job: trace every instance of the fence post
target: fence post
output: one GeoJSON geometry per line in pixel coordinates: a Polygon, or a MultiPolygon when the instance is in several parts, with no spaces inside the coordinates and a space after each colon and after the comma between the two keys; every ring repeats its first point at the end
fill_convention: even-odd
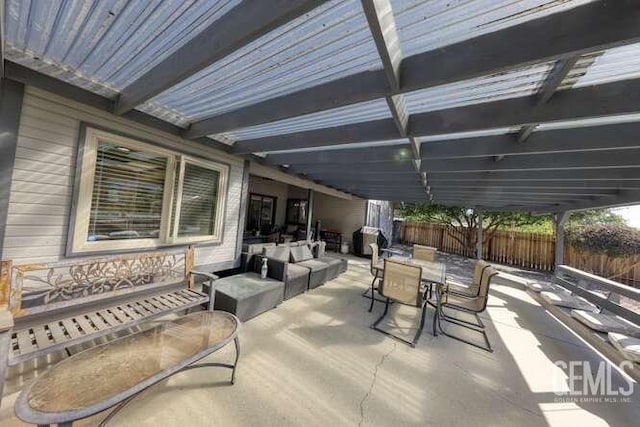
{"type": "Polygon", "coordinates": [[[570,215],[570,211],[563,211],[559,212],[555,215],[556,229],[555,252],[555,262],[554,271],[557,271],[558,266],[564,264],[564,226],[570,215]]]}

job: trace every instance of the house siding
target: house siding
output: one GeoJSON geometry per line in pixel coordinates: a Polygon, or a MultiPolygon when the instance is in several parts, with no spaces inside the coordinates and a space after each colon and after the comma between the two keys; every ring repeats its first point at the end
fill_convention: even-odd
{"type": "Polygon", "coordinates": [[[286,207],[287,203],[289,186],[287,184],[255,176],[251,176],[249,182],[249,192],[269,196],[276,198],[276,202],[275,225],[283,227],[285,224],[286,207]]]}
{"type": "Polygon", "coordinates": [[[240,204],[242,197],[243,160],[239,158],[123,119],[32,87],[26,87],[18,137],[5,234],[3,244],[3,256],[17,264],[58,261],[64,258],[73,193],[73,186],[78,138],[81,122],[86,122],[108,130],[162,145],[174,150],[229,164],[230,168],[222,244],[212,245],[201,244],[196,247],[196,264],[231,266],[235,262],[240,204]]]}
{"type": "Polygon", "coordinates": [[[352,233],[364,225],[367,204],[367,200],[359,199],[353,199],[349,200],[334,197],[319,193],[314,194],[313,222],[320,220],[322,228],[337,231],[343,234],[343,239],[351,245],[352,241],[352,233]]]}

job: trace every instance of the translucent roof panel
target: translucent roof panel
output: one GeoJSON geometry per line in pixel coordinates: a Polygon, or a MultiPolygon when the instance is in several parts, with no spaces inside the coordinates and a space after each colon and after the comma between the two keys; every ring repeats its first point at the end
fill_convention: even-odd
{"type": "Polygon", "coordinates": [[[270,154],[276,154],[299,153],[305,152],[328,151],[326,150],[335,151],[350,149],[365,148],[400,145],[406,145],[408,142],[406,138],[382,141],[375,141],[360,143],[356,143],[342,144],[334,146],[313,147],[298,149],[274,151],[268,153],[270,154]]]}
{"type": "Polygon", "coordinates": [[[221,134],[211,135],[214,138],[222,138],[235,141],[252,139],[317,129],[370,121],[392,117],[385,99],[380,99],[372,101],[360,103],[334,109],[318,112],[261,125],[244,128],[221,134]]]}
{"type": "Polygon", "coordinates": [[[210,66],[171,89],[153,98],[151,102],[181,113],[190,119],[195,120],[235,109],[363,71],[383,68],[359,0],[333,0],[276,29],[210,66]]]}
{"type": "Polygon", "coordinates": [[[414,114],[431,111],[500,100],[516,97],[528,96],[536,93],[549,74],[553,67],[554,62],[549,62],[471,79],[433,87],[406,94],[406,101],[410,114],[414,114]]]}
{"type": "Polygon", "coordinates": [[[535,131],[539,131],[560,129],[564,129],[584,127],[598,126],[618,124],[640,122],[640,113],[634,113],[632,114],[603,116],[577,120],[557,121],[541,124],[536,127],[535,131]]]}
{"type": "Polygon", "coordinates": [[[517,132],[520,128],[513,128],[504,127],[500,128],[496,128],[483,130],[462,132],[445,134],[433,135],[416,138],[417,142],[422,143],[436,142],[450,140],[455,140],[467,138],[471,138],[489,136],[504,135],[510,133],[517,132]]]}
{"type": "Polygon", "coordinates": [[[565,11],[594,0],[433,0],[391,0],[392,6],[396,19],[396,23],[403,54],[408,56],[442,47],[556,13],[565,11]]]}
{"type": "Polygon", "coordinates": [[[152,0],[138,1],[116,0],[44,0],[40,1],[6,0],[6,54],[8,58],[71,83],[104,95],[111,95],[137,79],[235,6],[241,0],[152,0]]]}
{"type": "Polygon", "coordinates": [[[636,43],[589,54],[582,56],[565,79],[559,89],[565,89],[589,86],[613,82],[622,80],[640,78],[640,43],[636,43]]]}

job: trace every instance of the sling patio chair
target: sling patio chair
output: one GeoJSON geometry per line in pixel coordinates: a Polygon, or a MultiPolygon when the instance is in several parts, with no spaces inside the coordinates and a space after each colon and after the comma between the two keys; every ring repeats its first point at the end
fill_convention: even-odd
{"type": "Polygon", "coordinates": [[[382,297],[386,298],[384,311],[382,315],[372,326],[372,328],[387,335],[391,336],[414,347],[417,343],[424,327],[427,301],[426,291],[422,284],[422,268],[418,266],[392,260],[385,258],[383,276],[378,287],[378,292],[382,297]],[[409,341],[378,328],[378,324],[386,317],[391,302],[394,302],[419,308],[420,323],[413,341],[409,341]]]}
{"type": "Polygon", "coordinates": [[[375,301],[384,302],[386,300],[376,299],[375,296],[375,291],[378,289],[375,285],[378,279],[382,278],[383,267],[380,262],[379,257],[379,246],[375,243],[369,244],[372,252],[370,263],[370,272],[373,278],[370,289],[365,290],[362,296],[366,297],[371,299],[371,303],[368,312],[371,312],[375,301]]]}
{"type": "Polygon", "coordinates": [[[476,296],[467,296],[449,291],[447,286],[439,287],[438,292],[438,306],[435,317],[434,326],[434,335],[437,335],[436,327],[443,334],[449,337],[474,346],[487,351],[492,352],[492,348],[485,330],[485,326],[478,315],[486,310],[491,279],[498,274],[498,271],[492,267],[488,267],[482,276],[478,293],[476,296]],[[470,330],[479,333],[483,336],[486,346],[479,345],[462,337],[446,331],[441,322],[451,323],[470,330]],[[472,322],[447,315],[444,309],[449,309],[460,312],[470,313],[475,317],[476,323],[472,322]]]}
{"type": "Polygon", "coordinates": [[[437,252],[437,248],[415,244],[413,246],[413,258],[419,260],[433,262],[435,262],[435,257],[437,252]]]}
{"type": "Polygon", "coordinates": [[[482,278],[486,269],[490,267],[489,263],[479,259],[475,264],[473,277],[471,284],[465,284],[452,280],[447,280],[446,283],[448,292],[452,294],[458,294],[463,296],[472,297],[478,296],[479,291],[482,278]]]}

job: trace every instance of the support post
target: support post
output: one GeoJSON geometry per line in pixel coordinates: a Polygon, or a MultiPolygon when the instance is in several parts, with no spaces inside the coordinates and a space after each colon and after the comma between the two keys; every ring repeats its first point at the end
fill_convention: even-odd
{"type": "Polygon", "coordinates": [[[556,213],[555,218],[556,237],[555,244],[555,261],[554,270],[557,271],[558,266],[564,264],[564,227],[570,215],[570,211],[564,211],[556,213]]]}
{"type": "Polygon", "coordinates": [[[477,259],[481,260],[483,256],[483,228],[482,224],[483,220],[483,215],[481,210],[478,210],[477,213],[478,217],[477,222],[477,236],[476,251],[476,255],[477,259]]]}
{"type": "Polygon", "coordinates": [[[312,222],[314,199],[314,193],[312,189],[308,189],[308,208],[307,217],[306,232],[307,236],[306,237],[308,241],[312,239],[312,227],[311,229],[312,222]]]}
{"type": "Polygon", "coordinates": [[[12,177],[17,147],[19,126],[24,93],[24,84],[4,78],[0,80],[0,260],[3,256],[5,230],[8,217],[9,202],[12,177]]]}
{"type": "Polygon", "coordinates": [[[250,164],[249,160],[245,160],[243,166],[243,173],[240,198],[236,244],[235,257],[235,261],[234,265],[237,267],[241,265],[242,261],[241,261],[243,241],[246,223],[246,218],[249,195],[250,164]]]}

